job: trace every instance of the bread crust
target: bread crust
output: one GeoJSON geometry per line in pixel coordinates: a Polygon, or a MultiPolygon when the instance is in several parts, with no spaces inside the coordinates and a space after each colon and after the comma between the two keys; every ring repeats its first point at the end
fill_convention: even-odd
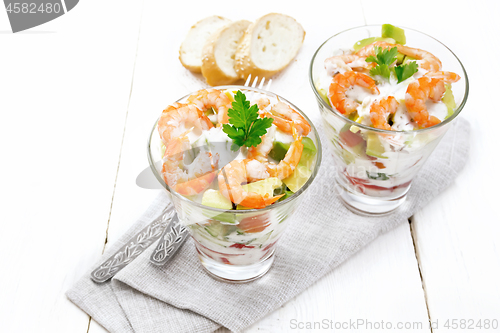
{"type": "MultiPolygon", "coordinates": [[[[220,37],[230,29],[241,29],[244,31],[236,30],[236,33],[240,33],[243,37],[247,27],[252,23],[246,20],[241,20],[229,24],[221,28],[209,37],[203,48],[202,55],[202,62],[201,71],[206,80],[207,83],[212,86],[232,84],[240,79],[237,73],[233,75],[224,71],[218,63],[215,55],[217,47],[221,47],[218,44],[220,37]]],[[[242,41],[240,37],[238,41],[242,41]]]]}
{"type": "MultiPolygon", "coordinates": [[[[305,37],[305,32],[301,25],[296,20],[289,16],[283,14],[271,13],[260,18],[248,28],[239,45],[235,55],[235,69],[241,79],[246,79],[251,74],[254,78],[255,76],[268,78],[287,67],[297,54],[302,44],[305,37]],[[252,46],[253,34],[258,33],[257,29],[261,21],[269,20],[273,20],[276,19],[284,19],[295,24],[298,29],[302,31],[302,37],[300,41],[300,45],[288,61],[282,66],[270,69],[262,68],[255,64],[252,53],[252,46]]],[[[295,43],[299,41],[291,41],[291,43],[295,43]]]]}
{"type": "MultiPolygon", "coordinates": [[[[179,59],[182,65],[189,70],[195,73],[201,73],[202,53],[201,48],[199,54],[194,55],[195,57],[199,57],[199,65],[191,63],[184,58],[190,57],[186,53],[190,53],[194,50],[189,50],[191,46],[190,44],[193,43],[193,39],[199,38],[203,37],[196,34],[205,33],[196,29],[202,24],[203,24],[210,20],[215,20],[217,23],[217,27],[214,31],[218,29],[222,25],[227,24],[232,21],[221,16],[214,15],[203,19],[199,21],[194,25],[190,29],[186,37],[181,45],[179,49],[179,59]]],[[[204,45],[206,39],[204,39],[201,45],[204,45]]]]}

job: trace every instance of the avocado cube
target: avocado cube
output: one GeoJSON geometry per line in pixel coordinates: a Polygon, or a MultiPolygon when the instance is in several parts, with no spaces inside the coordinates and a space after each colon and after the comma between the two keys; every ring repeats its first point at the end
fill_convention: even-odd
{"type": "Polygon", "coordinates": [[[447,117],[446,115],[445,119],[449,117],[454,113],[456,106],[456,104],[453,93],[451,89],[451,84],[445,84],[446,90],[442,98],[442,101],[446,106],[448,110],[447,117]]]}
{"type": "Polygon", "coordinates": [[[217,221],[213,221],[210,225],[206,226],[205,229],[212,237],[217,237],[222,235],[224,226],[217,221]]]}
{"type": "Polygon", "coordinates": [[[317,151],[317,149],[312,139],[308,137],[303,137],[302,139],[303,149],[301,158],[299,162],[299,165],[303,165],[309,168],[311,168],[315,156],[317,151]]]}
{"type": "Polygon", "coordinates": [[[386,38],[383,36],[381,37],[371,37],[363,39],[355,43],[353,46],[354,51],[356,52],[360,50],[362,48],[373,43],[374,42],[379,41],[386,42],[391,44],[395,44],[397,42],[392,38],[386,38]]]}
{"type": "Polygon", "coordinates": [[[402,64],[405,58],[405,55],[401,53],[398,52],[396,56],[396,64],[398,65],[402,64]]]}
{"type": "Polygon", "coordinates": [[[382,155],[385,151],[385,150],[379,138],[377,133],[369,133],[367,139],[367,141],[366,154],[370,156],[380,158],[387,159],[388,157],[382,155]]]}
{"type": "Polygon", "coordinates": [[[303,186],[310,177],[312,173],[312,172],[308,166],[299,164],[295,169],[293,173],[290,177],[283,179],[283,183],[285,183],[290,190],[295,193],[296,192],[303,186]]]}
{"type": "Polygon", "coordinates": [[[203,205],[216,208],[229,210],[232,209],[232,205],[231,201],[222,195],[220,191],[212,189],[207,189],[203,195],[202,200],[202,205],[203,205]]]}
{"type": "Polygon", "coordinates": [[[321,97],[327,104],[328,105],[331,107],[331,104],[326,91],[325,89],[318,89],[318,92],[321,97]]]}
{"type": "Polygon", "coordinates": [[[409,56],[405,56],[403,61],[403,65],[405,65],[409,63],[410,62],[415,61],[418,59],[409,56]]]}
{"type": "Polygon", "coordinates": [[[376,41],[376,37],[370,37],[368,38],[367,38],[357,41],[353,46],[354,51],[358,51],[362,48],[376,41]]]}
{"type": "Polygon", "coordinates": [[[381,34],[383,38],[390,38],[394,39],[397,43],[403,45],[406,43],[406,39],[404,31],[405,30],[390,24],[383,24],[382,27],[382,34],[381,34]]]}
{"type": "Polygon", "coordinates": [[[272,158],[277,161],[281,161],[285,156],[290,146],[290,143],[285,143],[278,141],[274,141],[273,146],[268,156],[272,158]]]}

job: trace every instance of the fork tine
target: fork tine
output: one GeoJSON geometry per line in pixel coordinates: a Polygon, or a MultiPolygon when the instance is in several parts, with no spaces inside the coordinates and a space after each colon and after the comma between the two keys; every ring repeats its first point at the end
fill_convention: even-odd
{"type": "Polygon", "coordinates": [[[265,77],[263,77],[259,85],[259,89],[263,89],[264,84],[265,80],[265,77]]]}
{"type": "Polygon", "coordinates": [[[244,85],[246,86],[250,86],[251,78],[251,74],[249,74],[244,85]]]}
{"type": "Polygon", "coordinates": [[[270,78],[267,84],[266,90],[269,91],[270,91],[270,87],[272,82],[272,78],[271,80],[270,78]]]}
{"type": "Polygon", "coordinates": [[[256,76],[252,84],[252,88],[256,88],[258,80],[258,76],[256,76]]]}

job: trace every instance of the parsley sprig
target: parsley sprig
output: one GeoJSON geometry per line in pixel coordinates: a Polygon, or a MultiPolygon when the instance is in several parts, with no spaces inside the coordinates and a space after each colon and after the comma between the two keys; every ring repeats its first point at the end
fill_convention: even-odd
{"type": "Polygon", "coordinates": [[[370,74],[373,76],[379,75],[389,80],[391,75],[391,69],[394,70],[399,83],[403,82],[414,74],[418,71],[418,64],[414,61],[391,68],[390,66],[396,61],[396,57],[398,53],[397,47],[389,48],[385,49],[385,51],[382,47],[374,46],[375,56],[370,56],[366,58],[366,62],[374,62],[378,65],[370,70],[370,74]]]}
{"type": "Polygon", "coordinates": [[[410,77],[418,71],[418,65],[415,60],[404,65],[401,65],[394,68],[398,81],[398,83],[400,83],[404,81],[410,77]]]}
{"type": "Polygon", "coordinates": [[[238,90],[234,97],[235,100],[232,104],[232,108],[228,110],[229,124],[223,124],[223,130],[233,141],[231,149],[236,152],[240,147],[245,146],[247,147],[256,146],[262,142],[260,137],[265,134],[273,122],[273,118],[259,118],[258,107],[256,104],[250,106],[250,101],[247,101],[245,94],[238,90]]]}
{"type": "Polygon", "coordinates": [[[370,56],[366,58],[366,62],[374,62],[378,65],[369,71],[372,76],[379,75],[389,80],[390,78],[390,71],[389,66],[393,64],[396,60],[396,56],[398,52],[396,47],[390,49],[388,48],[384,50],[382,47],[375,46],[374,48],[376,56],[370,56]]]}

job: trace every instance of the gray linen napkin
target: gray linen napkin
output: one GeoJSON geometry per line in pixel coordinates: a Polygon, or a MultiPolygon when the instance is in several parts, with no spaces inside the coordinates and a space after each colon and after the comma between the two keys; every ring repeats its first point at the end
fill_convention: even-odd
{"type": "MultiPolygon", "coordinates": [[[[248,284],[233,285],[217,281],[206,275],[199,262],[192,241],[188,240],[176,256],[165,267],[156,267],[148,262],[153,246],[121,271],[110,283],[99,285],[92,282],[87,274],[66,294],[71,300],[111,332],[212,332],[222,325],[233,331],[240,331],[262,318],[297,295],[381,234],[408,220],[414,213],[452,183],[468,158],[470,127],[468,121],[458,118],[449,130],[415,180],[404,204],[394,213],[381,217],[368,217],[357,215],[345,208],[338,198],[334,197],[333,161],[328,147],[324,147],[322,167],[318,176],[309,189],[301,205],[289,222],[288,228],[280,240],[273,266],[264,277],[248,284]]],[[[138,231],[159,212],[166,199],[166,195],[161,194],[140,220],[115,244],[105,253],[103,260],[115,251],[130,237],[138,231]]]]}

